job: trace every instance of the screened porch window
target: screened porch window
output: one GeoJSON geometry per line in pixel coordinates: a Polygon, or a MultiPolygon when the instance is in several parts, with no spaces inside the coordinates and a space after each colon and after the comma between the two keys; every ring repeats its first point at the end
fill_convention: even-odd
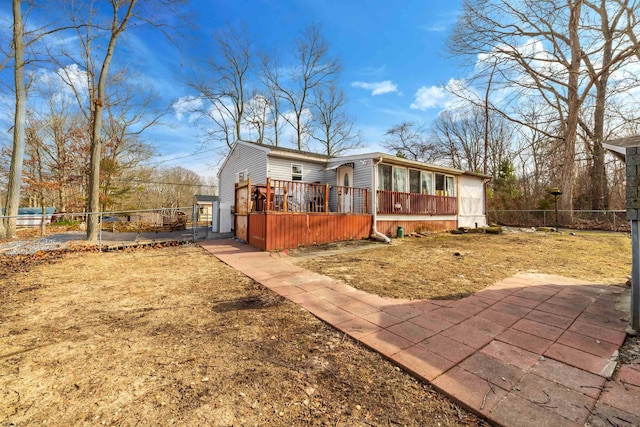
{"type": "Polygon", "coordinates": [[[406,168],[393,167],[393,191],[400,192],[406,192],[406,168]]]}
{"type": "Polygon", "coordinates": [[[436,195],[444,196],[455,197],[455,177],[436,173],[435,176],[435,185],[436,195]]]}
{"type": "Polygon", "coordinates": [[[419,170],[415,170],[411,169],[409,171],[409,192],[412,193],[421,193],[421,174],[419,170]]]}
{"type": "Polygon", "coordinates": [[[433,174],[430,172],[421,171],[421,193],[423,194],[432,195],[434,194],[433,187],[433,174]]]}
{"type": "Polygon", "coordinates": [[[409,193],[431,195],[433,194],[433,176],[431,172],[422,171],[418,170],[410,169],[409,172],[409,193]]]}
{"type": "Polygon", "coordinates": [[[392,167],[389,165],[378,165],[378,190],[385,190],[390,191],[392,188],[392,167]]]}

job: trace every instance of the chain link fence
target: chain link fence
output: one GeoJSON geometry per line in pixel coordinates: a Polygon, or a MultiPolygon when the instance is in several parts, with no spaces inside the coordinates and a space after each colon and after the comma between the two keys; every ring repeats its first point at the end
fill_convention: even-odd
{"type": "Polygon", "coordinates": [[[487,217],[488,222],[507,226],[520,227],[555,227],[557,222],[560,227],[581,230],[600,230],[622,232],[630,232],[630,225],[626,218],[626,210],[578,210],[570,211],[558,210],[556,219],[556,210],[489,210],[487,217]]]}
{"type": "MultiPolygon", "coordinates": [[[[195,241],[212,237],[211,224],[203,220],[196,205],[176,208],[163,208],[140,210],[98,212],[100,226],[99,230],[98,245],[102,249],[104,244],[110,246],[120,244],[124,245],[144,241],[154,242],[159,241],[195,241]]],[[[85,212],[53,212],[52,208],[47,209],[43,212],[39,207],[26,210],[22,208],[20,214],[16,218],[18,237],[51,236],[56,235],[60,241],[82,240],[85,238],[87,220],[91,213],[85,212]]],[[[0,219],[8,217],[0,215],[0,219]]]]}

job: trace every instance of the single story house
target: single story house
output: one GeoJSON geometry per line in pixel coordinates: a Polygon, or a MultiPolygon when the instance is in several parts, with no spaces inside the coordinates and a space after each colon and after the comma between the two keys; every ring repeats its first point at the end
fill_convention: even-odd
{"type": "Polygon", "coordinates": [[[267,250],[372,236],[396,236],[399,226],[406,233],[414,231],[442,231],[465,227],[481,227],[486,225],[486,184],[491,177],[461,170],[428,164],[378,152],[336,157],[238,140],[234,145],[219,169],[220,232],[228,232],[234,230],[239,237],[258,247],[267,250]],[[280,235],[279,242],[268,243],[269,235],[280,235]]]}

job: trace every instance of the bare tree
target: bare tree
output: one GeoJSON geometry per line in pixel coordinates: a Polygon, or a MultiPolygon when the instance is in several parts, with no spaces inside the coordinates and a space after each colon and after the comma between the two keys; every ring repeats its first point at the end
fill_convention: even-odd
{"type": "Polygon", "coordinates": [[[215,139],[224,141],[230,149],[235,140],[242,139],[242,129],[244,124],[249,92],[247,87],[252,71],[252,58],[251,43],[245,27],[240,29],[226,28],[216,38],[217,54],[215,58],[204,61],[204,68],[193,77],[188,79],[189,85],[198,91],[207,102],[201,112],[213,122],[216,128],[210,132],[210,136],[215,139]]]}
{"type": "Polygon", "coordinates": [[[607,104],[613,93],[617,91],[609,85],[609,80],[619,70],[627,65],[630,60],[636,56],[640,46],[634,35],[640,27],[636,17],[640,7],[636,1],[604,1],[590,1],[586,0],[585,5],[589,12],[584,24],[585,30],[596,35],[590,45],[584,49],[583,61],[595,86],[595,104],[592,110],[593,118],[593,123],[592,127],[580,123],[583,131],[587,134],[591,147],[587,147],[591,153],[590,191],[591,209],[603,209],[608,208],[606,167],[605,162],[605,151],[602,145],[605,135],[605,123],[607,104]]]}
{"type": "MultiPolygon", "coordinates": [[[[556,184],[562,188],[561,207],[570,211],[572,207],[578,129],[582,109],[586,99],[599,83],[605,88],[608,73],[620,68],[635,53],[632,34],[638,31],[634,24],[622,27],[621,22],[633,19],[627,10],[635,10],[636,5],[624,0],[601,0],[597,2],[586,0],[541,0],[536,2],[499,0],[466,0],[464,10],[448,43],[451,52],[462,57],[480,58],[481,62],[497,64],[492,85],[503,90],[501,104],[494,107],[498,112],[522,126],[533,126],[524,120],[521,111],[525,103],[541,101],[556,119],[556,126],[535,129],[541,133],[551,129],[554,133],[545,136],[557,139],[560,149],[562,170],[556,184]],[[610,58],[606,51],[613,47],[615,52],[610,58]],[[608,40],[614,42],[607,48],[608,40]]],[[[477,67],[485,73],[476,74],[475,79],[486,78],[491,67],[477,67]]],[[[600,151],[597,146],[593,153],[600,158],[600,151]]]]}
{"type": "Polygon", "coordinates": [[[275,81],[282,98],[286,101],[291,109],[291,115],[284,114],[283,118],[293,127],[296,133],[296,148],[301,151],[304,142],[309,133],[309,116],[313,93],[318,87],[331,85],[341,68],[339,61],[329,56],[329,47],[321,33],[319,25],[312,24],[306,28],[301,38],[295,41],[293,68],[289,80],[292,86],[288,87],[283,86],[281,81],[275,81]]]}
{"type": "Polygon", "coordinates": [[[272,130],[272,138],[270,139],[273,145],[279,146],[279,139],[282,125],[281,114],[281,107],[282,97],[280,89],[280,79],[281,81],[279,66],[278,57],[275,53],[271,56],[263,55],[261,62],[261,77],[262,83],[265,89],[265,95],[268,102],[270,117],[270,122],[272,130]]]}
{"type": "Polygon", "coordinates": [[[0,229],[0,237],[14,237],[16,232],[16,224],[20,198],[20,189],[22,181],[22,174],[25,143],[26,103],[25,64],[25,31],[23,20],[21,0],[12,0],[13,22],[13,38],[14,66],[15,106],[13,134],[13,145],[9,176],[6,207],[6,213],[8,217],[0,229]]]}
{"type": "MultiPolygon", "coordinates": [[[[99,225],[100,195],[100,174],[102,154],[103,134],[103,116],[106,102],[109,71],[115,52],[116,44],[119,38],[125,31],[134,14],[137,0],[110,0],[111,6],[111,19],[104,34],[92,31],[100,26],[94,24],[93,20],[97,12],[93,5],[73,4],[71,12],[71,19],[77,29],[77,35],[83,49],[81,53],[85,68],[87,85],[89,96],[89,106],[88,121],[90,125],[90,166],[88,192],[90,214],[87,219],[87,240],[96,241],[98,237],[99,225]],[[96,63],[96,53],[93,43],[103,36],[108,40],[101,62],[96,63]]],[[[80,98],[79,90],[76,97],[80,98]]]]}
{"type": "Polygon", "coordinates": [[[382,144],[387,150],[412,160],[423,161],[430,163],[436,162],[441,156],[441,152],[431,143],[427,140],[427,133],[423,125],[418,123],[406,121],[387,130],[385,134],[386,138],[382,144]]]}
{"type": "Polygon", "coordinates": [[[269,101],[264,95],[254,92],[254,94],[247,104],[246,109],[245,120],[247,124],[251,129],[256,131],[257,137],[253,140],[259,144],[263,144],[265,140],[265,136],[266,128],[269,124],[268,119],[268,115],[270,110],[269,101]]]}
{"type": "Polygon", "coordinates": [[[477,107],[470,110],[454,111],[448,110],[442,111],[432,125],[433,138],[446,154],[451,166],[455,168],[478,172],[482,171],[485,157],[484,147],[485,141],[485,116],[477,107]]]}
{"type": "MultiPolygon", "coordinates": [[[[496,57],[500,59],[498,68],[503,86],[512,89],[514,99],[533,94],[546,101],[549,107],[556,112],[560,125],[560,134],[554,136],[563,142],[563,169],[559,183],[564,192],[561,199],[561,209],[572,210],[573,182],[575,175],[575,150],[579,111],[586,92],[580,92],[581,50],[579,34],[579,24],[583,0],[567,0],[562,7],[559,0],[542,0],[537,2],[497,0],[468,1],[464,2],[464,10],[449,41],[449,49],[456,55],[481,55],[485,57],[496,57]],[[541,52],[539,41],[543,41],[552,47],[541,52]]],[[[513,119],[515,117],[502,109],[506,116],[513,119]]]]}
{"type": "MultiPolygon", "coordinates": [[[[85,109],[85,115],[90,126],[90,166],[88,192],[90,214],[87,223],[87,240],[97,241],[99,224],[101,163],[103,150],[104,132],[104,116],[108,94],[107,89],[111,81],[109,77],[110,69],[116,50],[116,44],[132,22],[142,23],[153,27],[167,37],[170,27],[163,23],[164,19],[174,18],[175,14],[174,7],[181,0],[160,0],[140,2],[136,0],[110,0],[111,14],[101,14],[103,9],[91,2],[74,2],[69,7],[70,19],[77,30],[77,36],[81,47],[80,62],[84,68],[80,74],[84,77],[88,91],[88,105],[85,109]],[[106,19],[104,23],[98,22],[101,18],[106,19]]],[[[83,98],[84,92],[74,89],[79,105],[85,105],[83,98]]],[[[73,76],[68,76],[70,82],[74,82],[73,76]]],[[[76,60],[67,53],[68,58],[76,60]]]]}
{"type": "Polygon", "coordinates": [[[346,98],[341,90],[333,86],[326,88],[321,87],[317,88],[314,94],[312,103],[314,119],[311,137],[321,144],[323,153],[330,157],[334,157],[348,150],[358,147],[361,143],[359,134],[354,131],[354,125],[353,121],[347,114],[346,109],[346,98]]]}
{"type": "Polygon", "coordinates": [[[104,139],[102,157],[101,186],[101,210],[105,210],[122,201],[134,188],[130,183],[122,179],[125,174],[130,173],[142,163],[150,158],[153,154],[153,149],[142,138],[143,133],[148,129],[158,124],[162,114],[151,107],[155,96],[151,90],[144,90],[127,82],[130,74],[125,71],[121,73],[113,84],[114,90],[107,100],[106,105],[106,119],[104,129],[104,139]]]}

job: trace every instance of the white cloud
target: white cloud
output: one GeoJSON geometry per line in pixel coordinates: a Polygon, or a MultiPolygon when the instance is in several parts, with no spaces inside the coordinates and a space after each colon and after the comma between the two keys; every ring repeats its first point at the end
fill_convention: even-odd
{"type": "Polygon", "coordinates": [[[429,32],[443,32],[447,30],[447,24],[443,23],[435,23],[437,24],[433,24],[421,26],[419,28],[429,32]]]}
{"type": "Polygon", "coordinates": [[[410,106],[411,109],[417,109],[423,111],[434,108],[444,107],[452,96],[441,86],[432,86],[428,87],[424,86],[419,88],[415,95],[415,100],[410,106]]]}
{"type": "Polygon", "coordinates": [[[351,83],[351,86],[361,88],[372,91],[371,95],[373,96],[380,95],[388,93],[394,93],[399,91],[396,84],[389,80],[379,82],[370,82],[372,83],[357,81],[351,83]]]}
{"type": "Polygon", "coordinates": [[[191,122],[195,120],[197,116],[194,113],[201,109],[203,105],[203,101],[200,97],[192,96],[186,96],[178,99],[178,101],[173,104],[173,108],[175,112],[177,120],[181,120],[185,114],[189,115],[188,121],[191,122]]]}

